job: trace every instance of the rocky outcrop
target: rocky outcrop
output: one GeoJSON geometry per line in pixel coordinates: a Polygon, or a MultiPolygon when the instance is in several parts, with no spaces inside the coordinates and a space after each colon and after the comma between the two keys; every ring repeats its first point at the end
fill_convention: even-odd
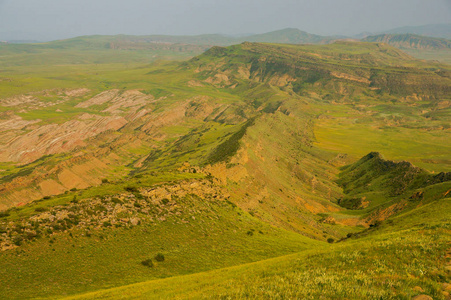
{"type": "Polygon", "coordinates": [[[185,181],[178,183],[145,188],[125,187],[127,192],[110,196],[77,200],[76,194],[69,204],[50,207],[37,207],[33,216],[16,221],[0,221],[0,250],[4,251],[18,247],[25,241],[30,241],[45,236],[50,237],[61,232],[74,231],[88,235],[92,232],[101,230],[108,227],[128,227],[139,226],[143,221],[147,224],[164,222],[169,219],[177,218],[177,222],[186,223],[214,203],[224,204],[229,195],[218,187],[207,180],[199,181],[185,181]],[[196,201],[196,205],[186,205],[191,201],[196,201]],[[203,205],[198,205],[201,200],[203,205]]]}

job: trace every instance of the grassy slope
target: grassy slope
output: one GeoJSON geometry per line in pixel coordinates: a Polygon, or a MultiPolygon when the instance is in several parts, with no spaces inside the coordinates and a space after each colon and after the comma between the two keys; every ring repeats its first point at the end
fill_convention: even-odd
{"type": "Polygon", "coordinates": [[[451,199],[448,198],[422,207],[397,217],[367,237],[333,245],[328,250],[310,251],[245,265],[203,273],[148,282],[74,297],[67,299],[191,299],[240,298],[270,298],[341,299],[345,297],[349,299],[408,299],[421,293],[414,287],[419,287],[435,299],[444,299],[441,290],[441,283],[451,279],[444,269],[446,263],[445,252],[450,249],[449,240],[451,236],[451,220],[448,212],[451,211],[451,199]]]}
{"type": "Polygon", "coordinates": [[[414,57],[421,59],[432,61],[439,61],[446,64],[451,65],[451,51],[446,49],[442,50],[421,50],[412,49],[408,50],[403,50],[414,57]]]}
{"type": "MultiPolygon", "coordinates": [[[[295,196],[301,196],[316,203],[328,204],[327,188],[339,190],[333,181],[337,172],[331,160],[339,153],[350,153],[352,160],[371,151],[376,145],[385,144],[387,135],[393,139],[387,158],[424,159],[433,154],[435,160],[427,165],[432,169],[447,169],[449,156],[436,159],[449,148],[444,131],[436,128],[446,121],[446,115],[431,121],[407,104],[391,102],[402,97],[398,94],[382,93],[380,99],[376,92],[366,92],[366,86],[336,78],[333,83],[349,90],[344,95],[336,92],[341,89],[328,84],[330,77],[317,80],[313,77],[295,93],[288,87],[268,87],[267,82],[284,71],[286,62],[299,61],[302,68],[314,63],[327,70],[338,70],[356,75],[374,68],[387,73],[398,71],[396,65],[400,63],[423,78],[437,75],[424,69],[439,67],[415,61],[390,48],[380,49],[374,45],[341,43],[322,47],[314,46],[249,45],[231,48],[228,65],[216,67],[199,74],[192,73],[198,66],[164,63],[142,67],[107,64],[99,66],[99,75],[87,65],[69,67],[71,73],[66,73],[64,67],[41,67],[31,71],[23,67],[13,68],[14,90],[10,91],[11,83],[2,82],[4,94],[14,94],[62,85],[69,87],[87,86],[96,91],[117,87],[129,89],[140,88],[152,93],[162,90],[175,95],[152,107],[159,113],[197,95],[211,96],[216,103],[237,105],[231,110],[232,124],[204,123],[194,119],[162,129],[170,137],[166,143],[157,143],[162,151],[138,172],[173,168],[187,161],[195,165],[203,165],[207,154],[240,130],[245,121],[236,121],[257,115],[264,111],[270,114],[257,119],[257,124],[248,128],[241,144],[249,159],[246,164],[241,152],[227,163],[233,173],[235,164],[260,173],[252,186],[259,193],[263,183],[269,186],[269,199],[258,199],[252,191],[246,196],[247,182],[226,181],[234,196],[233,201],[243,207],[241,222],[235,208],[218,206],[215,213],[223,216],[221,223],[212,222],[208,218],[193,222],[192,227],[168,222],[154,227],[146,225],[129,230],[120,229],[103,233],[89,238],[78,236],[73,240],[66,232],[58,236],[52,245],[46,237],[2,255],[3,277],[8,279],[12,273],[19,274],[10,285],[5,285],[3,293],[14,299],[35,295],[45,296],[88,291],[162,277],[196,272],[238,264],[306,249],[317,243],[295,234],[272,228],[261,220],[320,237],[341,236],[357,228],[341,228],[336,225],[316,225],[321,216],[304,210],[305,204],[294,202],[295,196]],[[190,87],[186,84],[190,79],[201,80],[243,62],[243,57],[256,63],[254,70],[263,70],[264,79],[253,78],[249,80],[231,76],[239,85],[235,89],[204,83],[204,87],[190,87]],[[154,255],[158,251],[168,252],[167,261],[150,270],[139,264],[141,260],[154,255]],[[392,117],[387,115],[388,110],[393,115],[406,117],[404,125],[419,123],[430,130],[419,133],[417,128],[391,127],[392,117]],[[267,68],[255,58],[273,56],[282,58],[282,64],[267,68]],[[424,142],[416,142],[423,151],[420,155],[407,151],[406,137],[424,142]],[[216,244],[227,245],[231,242],[236,252],[224,252],[222,248],[210,251],[216,244]],[[249,237],[247,227],[262,228],[267,235],[255,234],[249,237]],[[309,186],[316,174],[319,178],[318,191],[309,186]],[[209,238],[200,238],[210,226],[209,238]],[[81,261],[87,261],[82,266],[84,273],[77,272],[81,261]],[[17,269],[18,265],[28,266],[26,271],[17,269]],[[77,285],[73,285],[72,274],[76,274],[77,285]],[[57,70],[61,76],[55,79],[52,75],[57,70]],[[349,60],[343,67],[341,62],[343,57],[349,60]],[[270,218],[280,218],[284,222],[276,222],[270,218]],[[336,119],[320,118],[322,114],[336,119]],[[74,241],[74,248],[66,241],[74,241]],[[271,206],[282,207],[273,211],[271,206]],[[149,234],[152,227],[158,230],[149,234]],[[251,217],[246,211],[253,214],[258,218],[251,217]],[[118,244],[125,248],[118,251],[118,244]],[[189,139],[194,135],[201,139],[189,139]],[[177,251],[177,243],[183,251],[177,251]],[[369,104],[361,109],[360,104],[369,104]],[[258,248],[267,250],[259,253],[258,248]],[[312,144],[316,137],[318,144],[312,144]]],[[[116,193],[116,187],[107,185],[86,191],[86,195],[116,193]]],[[[256,291],[237,283],[237,290],[218,289],[217,293],[251,293],[256,291]]],[[[283,269],[270,264],[277,271],[275,276],[262,279],[262,286],[269,286],[283,269]]],[[[217,63],[218,57],[209,53],[200,59],[207,65],[217,63]]],[[[28,215],[35,207],[29,206],[10,217],[17,219],[28,215]]],[[[345,263],[353,259],[354,247],[367,247],[352,241],[345,263]]],[[[310,262],[318,267],[328,254],[324,254],[310,262]]],[[[23,117],[35,118],[43,111],[26,113],[23,117]]],[[[70,201],[70,194],[55,201],[59,204],[70,201]]],[[[336,276],[344,275],[343,265],[337,265],[336,276]]],[[[435,101],[425,101],[421,105],[430,110],[435,101]]],[[[148,155],[149,148],[135,150],[142,156],[148,155]]],[[[309,267],[301,262],[299,268],[304,272],[309,267]]],[[[295,264],[288,260],[285,266],[295,264]]],[[[401,243],[394,245],[403,249],[401,243]]]]}
{"type": "MultiPolygon", "coordinates": [[[[142,224],[130,227],[106,228],[91,226],[88,230],[77,228],[62,232],[57,230],[50,236],[44,232],[43,237],[27,242],[14,250],[3,252],[0,259],[1,268],[0,277],[9,279],[0,287],[0,294],[9,299],[20,299],[33,297],[79,293],[157,278],[161,278],[192,273],[255,261],[313,248],[320,247],[324,244],[290,232],[272,227],[258,220],[230,203],[207,199],[200,199],[190,195],[175,201],[180,208],[181,214],[167,214],[164,220],[156,219],[152,222],[145,221],[145,215],[141,216],[142,224]],[[153,259],[154,267],[141,266],[141,260],[153,259]],[[153,257],[158,253],[164,253],[165,262],[156,262],[153,257]]],[[[28,222],[22,213],[19,223],[28,222]]],[[[11,215],[10,220],[17,220],[17,216],[11,215]]],[[[164,210],[164,206],[159,207],[164,210]]]]}

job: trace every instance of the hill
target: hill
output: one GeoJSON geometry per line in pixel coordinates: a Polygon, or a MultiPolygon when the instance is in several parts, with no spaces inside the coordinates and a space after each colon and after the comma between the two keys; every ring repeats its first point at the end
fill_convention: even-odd
{"type": "Polygon", "coordinates": [[[286,29],[280,30],[262,34],[253,35],[243,38],[239,39],[240,42],[258,42],[273,43],[296,44],[324,44],[329,42],[333,40],[333,37],[328,37],[317,35],[307,33],[298,29],[292,28],[288,28],[286,29]]]}
{"type": "Polygon", "coordinates": [[[431,25],[415,26],[408,26],[392,29],[384,33],[391,34],[411,34],[427,36],[439,38],[451,39],[451,24],[429,24],[431,25]]]}
{"type": "MultiPolygon", "coordinates": [[[[200,293],[205,291],[190,279],[208,283],[224,272],[232,274],[218,281],[218,291],[209,290],[207,296],[244,296],[255,292],[241,276],[260,282],[267,292],[290,296],[317,295],[309,289],[294,290],[285,284],[268,287],[265,275],[272,283],[285,272],[288,281],[314,282],[318,292],[349,293],[348,286],[363,286],[351,297],[385,297],[390,290],[400,297],[415,295],[415,285],[434,297],[441,294],[441,284],[449,281],[446,271],[440,268],[448,241],[448,205],[450,160],[449,125],[451,70],[448,65],[417,60],[394,47],[382,43],[340,42],[324,45],[293,45],[246,43],[227,47],[212,47],[202,54],[182,62],[138,63],[136,51],[107,49],[111,55],[97,64],[90,62],[59,65],[58,55],[67,62],[67,53],[81,58],[89,48],[110,45],[100,38],[83,38],[39,52],[53,58],[41,65],[11,64],[2,74],[0,85],[0,228],[1,232],[0,277],[6,284],[0,286],[0,294],[12,299],[67,296],[157,279],[141,286],[155,293],[155,286],[186,282],[200,293]],[[160,279],[244,264],[298,252],[293,256],[191,277],[160,279]],[[317,266],[325,276],[315,272],[308,278],[307,265],[317,266]],[[221,285],[228,279],[243,281],[228,289],[221,285]],[[369,272],[369,261],[376,261],[379,274],[369,272]],[[319,267],[325,259],[331,264],[330,272],[319,267]],[[387,252],[382,251],[391,237],[393,242],[387,252]],[[390,279],[392,289],[379,282],[390,279]],[[431,220],[430,226],[419,219],[423,216],[431,220]],[[346,275],[347,283],[333,279],[346,275]],[[398,249],[400,257],[387,255],[398,249]],[[273,273],[259,272],[273,268],[273,273]],[[130,64],[122,63],[126,55],[130,64]]],[[[32,59],[33,55],[20,48],[14,54],[18,62],[32,59]]],[[[176,297],[161,291],[155,298],[176,297]]]]}
{"type": "Polygon", "coordinates": [[[385,35],[370,36],[363,39],[363,41],[370,42],[379,42],[386,43],[398,48],[403,49],[409,49],[432,50],[440,50],[444,49],[449,50],[451,49],[451,41],[449,40],[437,38],[422,36],[410,34],[383,34],[385,35]]]}
{"type": "Polygon", "coordinates": [[[424,206],[395,218],[372,232],[371,236],[349,242],[340,243],[325,251],[311,251],[240,266],[203,273],[152,281],[71,297],[64,299],[115,299],[119,297],[169,299],[245,298],[255,297],[262,298],[270,298],[274,297],[316,299],[323,297],[334,299],[375,299],[396,297],[410,299],[421,295],[425,300],[428,295],[436,299],[448,299],[449,283],[439,284],[449,277],[449,260],[451,253],[446,241],[450,238],[448,229],[442,229],[445,223],[451,221],[445,212],[450,212],[450,198],[435,204],[424,206]],[[423,223],[427,217],[428,225],[423,223]],[[173,286],[180,286],[175,290],[173,286]]]}

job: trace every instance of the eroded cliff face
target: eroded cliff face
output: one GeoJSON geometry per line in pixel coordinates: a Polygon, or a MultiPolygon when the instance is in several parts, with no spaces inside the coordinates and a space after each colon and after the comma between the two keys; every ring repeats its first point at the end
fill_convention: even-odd
{"type": "Polygon", "coordinates": [[[163,149],[184,134],[177,130],[173,132],[167,129],[178,126],[194,127],[208,120],[229,123],[237,123],[244,119],[234,114],[231,104],[223,104],[209,96],[201,95],[185,98],[175,98],[170,95],[156,99],[150,94],[145,94],[138,90],[108,90],[94,94],[86,89],[45,91],[0,100],[0,104],[11,109],[1,114],[0,123],[0,159],[8,168],[1,171],[5,175],[0,182],[0,209],[6,209],[13,206],[25,204],[43,197],[60,194],[74,188],[81,189],[100,184],[101,180],[107,177],[123,177],[134,168],[140,168],[154,150],[163,149]],[[44,109],[48,109],[58,117],[57,121],[31,118],[29,114],[44,109]],[[53,106],[67,101],[78,102],[70,112],[52,110],[53,106]],[[52,99],[47,104],[39,100],[44,94],[52,99]]]}
{"type": "MultiPolygon", "coordinates": [[[[85,141],[107,131],[117,131],[128,123],[150,112],[150,110],[140,110],[145,106],[147,106],[155,101],[153,96],[144,94],[136,90],[121,91],[117,90],[109,90],[96,95],[75,105],[75,108],[85,109],[92,108],[91,112],[78,111],[77,115],[64,117],[65,112],[58,109],[54,111],[68,121],[46,124],[48,120],[44,118],[32,120],[25,120],[16,114],[19,112],[27,112],[53,106],[77,98],[90,90],[82,89],[63,92],[59,92],[55,101],[44,104],[32,95],[22,95],[0,101],[0,105],[8,107],[12,110],[4,114],[0,122],[0,135],[2,139],[0,143],[0,162],[18,162],[22,164],[30,163],[45,155],[68,152],[78,147],[87,146],[85,141]]],[[[42,91],[39,97],[47,93],[42,91]]]]}
{"type": "MultiPolygon", "coordinates": [[[[127,124],[127,120],[119,116],[103,117],[91,114],[83,114],[73,120],[61,124],[35,125],[33,130],[30,126],[19,128],[24,132],[30,129],[31,131],[18,136],[12,137],[0,146],[0,162],[6,162],[11,161],[23,164],[30,163],[45,155],[68,152],[78,147],[86,146],[85,140],[94,137],[103,132],[110,130],[117,130],[127,124]]],[[[15,119],[19,122],[23,124],[22,120],[15,119]]]]}
{"type": "MultiPolygon", "coordinates": [[[[129,157],[114,152],[129,147],[141,147],[139,138],[124,139],[120,132],[121,128],[151,112],[151,109],[144,109],[143,106],[149,106],[154,100],[153,96],[144,94],[136,90],[125,91],[111,90],[89,97],[89,89],[77,89],[73,90],[54,90],[17,96],[0,100],[0,104],[9,109],[0,116],[0,161],[21,169],[16,175],[3,177],[0,183],[1,209],[24,204],[43,197],[63,193],[72,188],[85,188],[97,184],[121,164],[129,164],[129,157]],[[62,111],[58,109],[52,111],[51,107],[69,101],[79,101],[73,111],[62,111]],[[52,118],[45,120],[46,113],[38,113],[43,109],[50,109],[50,113],[58,118],[56,124],[52,118]],[[39,99],[43,97],[49,97],[46,103],[39,99]],[[31,120],[34,111],[39,118],[31,120]],[[45,159],[57,154],[61,155],[53,158],[45,159]]],[[[120,171],[116,173],[122,176],[126,174],[120,171]]]]}

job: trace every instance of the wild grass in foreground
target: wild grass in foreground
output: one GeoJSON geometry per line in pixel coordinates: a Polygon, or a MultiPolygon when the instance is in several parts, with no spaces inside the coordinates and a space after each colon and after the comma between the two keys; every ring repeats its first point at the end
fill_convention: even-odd
{"type": "Polygon", "coordinates": [[[446,299],[442,290],[443,284],[451,281],[451,274],[445,270],[447,263],[446,253],[451,247],[451,200],[447,199],[421,208],[405,216],[401,224],[401,218],[391,224],[393,232],[371,235],[363,239],[332,245],[329,250],[315,250],[240,266],[185,276],[153,281],[72,297],[67,299],[410,299],[417,294],[426,294],[436,299],[446,299]],[[422,219],[429,216],[434,220],[429,225],[422,219]],[[401,229],[408,222],[409,229],[401,229]]]}

